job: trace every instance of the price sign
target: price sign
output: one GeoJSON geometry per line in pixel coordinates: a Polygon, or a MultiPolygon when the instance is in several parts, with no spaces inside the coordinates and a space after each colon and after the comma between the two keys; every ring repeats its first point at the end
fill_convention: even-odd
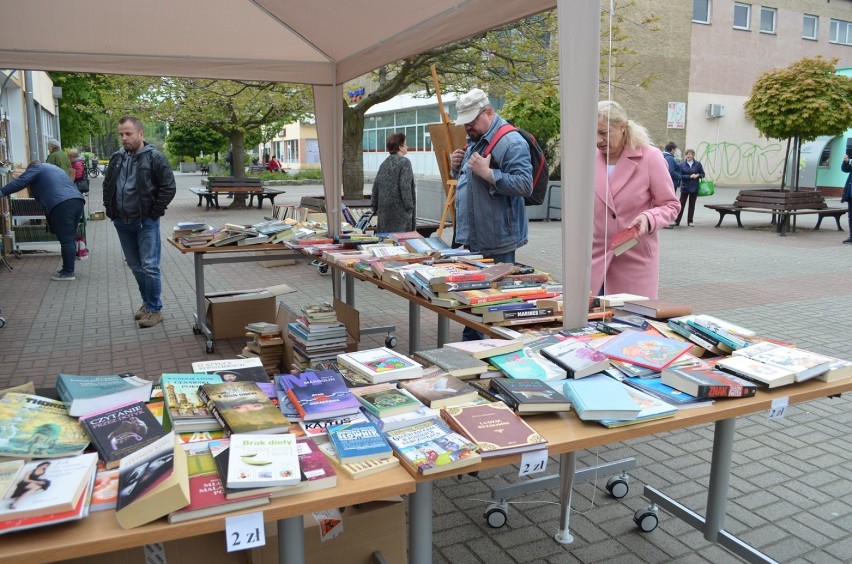
{"type": "Polygon", "coordinates": [[[527,452],[522,455],[519,471],[519,476],[524,476],[537,473],[544,472],[546,468],[548,460],[548,452],[546,448],[533,451],[527,452]]]}
{"type": "Polygon", "coordinates": [[[788,397],[783,397],[774,399],[773,398],[771,405],[768,416],[768,419],[780,419],[784,418],[788,405],[788,397]]]}
{"type": "Polygon", "coordinates": [[[265,545],[265,533],[262,512],[248,514],[230,517],[226,518],[226,544],[227,552],[231,552],[236,551],[259,547],[265,545]]]}

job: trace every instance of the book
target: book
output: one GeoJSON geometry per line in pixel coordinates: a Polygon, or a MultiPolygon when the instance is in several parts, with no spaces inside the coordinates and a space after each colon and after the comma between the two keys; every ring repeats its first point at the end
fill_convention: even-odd
{"type": "Polygon", "coordinates": [[[796,376],[794,372],[789,369],[763,363],[744,356],[732,356],[727,358],[721,359],[716,363],[716,367],[720,369],[751,381],[765,385],[768,389],[791,384],[796,381],[796,376]]]}
{"type": "Polygon", "coordinates": [[[0,506],[0,522],[74,510],[80,497],[89,485],[97,468],[97,456],[94,452],[75,456],[31,461],[26,463],[14,477],[4,496],[0,506]]]}
{"type": "Polygon", "coordinates": [[[828,371],[815,377],[815,380],[827,382],[833,382],[852,377],[852,362],[841,359],[832,358],[832,363],[830,366],[828,371]]]}
{"type": "Polygon", "coordinates": [[[328,441],[328,428],[332,426],[355,422],[366,421],[367,417],[363,411],[359,411],[348,415],[343,415],[328,419],[323,419],[311,421],[301,421],[297,422],[307,438],[310,438],[317,443],[328,441]]]}
{"type": "Polygon", "coordinates": [[[43,514],[27,517],[17,517],[10,519],[0,520],[0,534],[46,526],[70,521],[83,519],[88,516],[92,494],[92,487],[94,480],[94,473],[82,493],[79,497],[73,509],[54,513],[43,514]]]}
{"type": "Polygon", "coordinates": [[[748,339],[755,337],[756,333],[752,330],[745,328],[712,316],[711,315],[693,315],[687,319],[687,323],[702,333],[720,341],[733,351],[747,346],[752,342],[748,339]]]}
{"type": "Polygon", "coordinates": [[[541,348],[541,355],[565,369],[570,377],[577,378],[582,378],[602,371],[609,367],[609,358],[583,341],[571,339],[566,340],[541,348]]]}
{"type": "Polygon", "coordinates": [[[520,414],[528,414],[550,412],[571,411],[571,404],[567,398],[553,387],[544,381],[537,379],[493,378],[489,383],[491,389],[495,391],[506,404],[520,414]]]}
{"type": "Polygon", "coordinates": [[[458,433],[453,431],[442,420],[434,419],[417,424],[386,432],[385,436],[388,442],[400,459],[401,463],[419,474],[427,475],[476,464],[482,460],[478,453],[476,444],[458,433]]]}
{"type": "Polygon", "coordinates": [[[337,457],[341,464],[350,464],[370,460],[390,458],[394,455],[392,450],[377,427],[370,421],[351,423],[329,427],[329,440],[333,445],[337,454],[337,457]]]}
{"type": "Polygon", "coordinates": [[[374,383],[404,379],[416,378],[422,375],[423,366],[409,357],[395,352],[385,347],[381,347],[350,353],[344,353],[337,356],[338,363],[350,368],[366,376],[374,383]]]}
{"type": "MultiPolygon", "coordinates": [[[[391,388],[354,394],[364,409],[382,417],[418,410],[423,404],[417,399],[392,386],[391,388]]],[[[408,382],[419,382],[423,378],[419,378],[408,382]]]]}
{"type": "Polygon", "coordinates": [[[269,497],[265,494],[260,494],[236,500],[228,500],[225,496],[225,491],[209,449],[189,453],[187,460],[188,464],[190,503],[183,508],[168,514],[168,523],[173,524],[201,518],[260,506],[269,504],[269,497]]]}
{"type": "Polygon", "coordinates": [[[264,391],[254,382],[239,381],[210,384],[202,384],[199,388],[199,396],[209,407],[226,432],[232,433],[248,434],[253,433],[264,434],[287,433],[290,423],[277,406],[272,402],[264,391]]]}
{"type": "Polygon", "coordinates": [[[622,307],[624,303],[628,301],[632,302],[643,301],[650,299],[650,297],[627,293],[616,293],[614,294],[608,294],[597,296],[593,301],[593,306],[598,307],[605,308],[622,307]]]}
{"type": "Polygon", "coordinates": [[[359,412],[361,405],[357,398],[351,393],[340,373],[333,370],[308,370],[298,375],[298,377],[284,380],[287,395],[293,403],[303,421],[311,421],[334,418],[359,412]]]}
{"type": "Polygon", "coordinates": [[[478,447],[480,455],[484,458],[495,456],[514,454],[547,448],[547,441],[505,404],[497,402],[480,405],[471,405],[453,406],[442,409],[441,414],[450,427],[473,441],[478,447]]]}
{"type": "Polygon", "coordinates": [[[355,463],[344,464],[339,461],[334,445],[330,442],[318,444],[318,448],[323,454],[337,469],[353,479],[358,479],[400,466],[399,465],[399,459],[393,456],[385,459],[377,459],[367,460],[355,463]]]}
{"type": "Polygon", "coordinates": [[[414,353],[415,359],[419,360],[431,365],[437,366],[449,374],[460,378],[476,376],[485,372],[488,370],[488,364],[465,353],[454,348],[443,348],[430,349],[418,351],[414,353]]]}
{"type": "MultiPolygon", "coordinates": [[[[251,381],[263,383],[267,383],[271,380],[259,358],[242,359],[227,359],[207,361],[192,362],[192,371],[198,374],[213,374],[221,376],[221,382],[246,381],[251,381]]],[[[278,328],[276,333],[280,333],[280,329],[278,325],[268,324],[278,328]]]]}
{"type": "Polygon", "coordinates": [[[13,485],[17,483],[25,465],[26,461],[19,459],[11,460],[0,461],[0,500],[6,499],[6,493],[10,491],[13,485]]]}
{"type": "Polygon", "coordinates": [[[665,384],[686,392],[691,395],[700,398],[749,397],[756,395],[757,387],[753,382],[745,380],[719,370],[710,369],[702,367],[680,367],[672,366],[663,370],[661,374],[661,381],[665,384]]]}
{"type": "Polygon", "coordinates": [[[150,410],[146,407],[145,403],[138,401],[81,417],[79,421],[104,463],[106,469],[113,469],[118,467],[121,458],[157,440],[166,434],[165,430],[150,410]]]}
{"type": "Polygon", "coordinates": [[[670,417],[674,416],[679,411],[677,407],[657,397],[630,386],[624,387],[635,403],[637,403],[642,409],[635,418],[626,420],[612,419],[603,419],[598,422],[609,428],[615,428],[670,417]]]}
{"type": "Polygon", "coordinates": [[[69,415],[63,402],[35,395],[10,392],[0,398],[0,456],[21,459],[65,457],[82,453],[89,443],[88,437],[77,419],[69,415]]]}
{"type": "Polygon", "coordinates": [[[477,390],[457,377],[444,373],[434,375],[400,383],[401,388],[409,393],[425,405],[433,409],[438,409],[443,407],[465,403],[475,399],[478,395],[477,390]]]}
{"type": "Polygon", "coordinates": [[[564,379],[567,375],[567,371],[544,357],[540,351],[544,346],[551,345],[565,339],[565,336],[549,335],[529,342],[520,350],[509,354],[490,357],[488,361],[509,377],[514,378],[534,378],[542,380],[557,380],[564,379]]]}
{"type": "Polygon", "coordinates": [[[834,359],[799,348],[781,345],[770,342],[760,342],[735,351],[733,356],[743,356],[776,367],[792,371],[795,375],[795,380],[799,382],[812,378],[828,371],[832,364],[834,359]]]}
{"type": "Polygon", "coordinates": [[[679,357],[689,351],[691,347],[688,343],[674,340],[631,329],[623,331],[602,343],[597,350],[611,358],[660,371],[673,362],[679,357]]]}
{"type": "Polygon", "coordinates": [[[692,396],[687,393],[662,383],[660,376],[652,378],[626,377],[621,380],[626,385],[658,398],[681,409],[699,407],[707,407],[714,403],[714,399],[703,399],[692,396]]]}
{"type": "Polygon", "coordinates": [[[235,434],[230,437],[228,457],[228,470],[226,484],[228,488],[252,488],[295,485],[300,483],[301,475],[295,436],[290,434],[271,435],[257,434],[235,434]]]}
{"type": "Polygon", "coordinates": [[[423,422],[432,419],[439,417],[439,412],[435,409],[423,405],[415,411],[407,412],[389,416],[380,417],[368,411],[364,411],[364,416],[378,427],[382,433],[423,422]]]}
{"type": "Polygon", "coordinates": [[[96,472],[89,510],[92,512],[111,510],[115,509],[117,502],[118,492],[119,468],[109,469],[104,468],[102,463],[98,463],[98,468],[96,472]]]}
{"type": "Polygon", "coordinates": [[[222,382],[221,376],[211,374],[187,374],[165,373],[161,375],[160,384],[162,389],[166,416],[164,417],[163,426],[168,430],[173,429],[177,432],[202,431],[208,431],[222,429],[221,425],[214,417],[204,401],[199,398],[198,389],[202,384],[222,382]]]}
{"type": "Polygon", "coordinates": [[[613,237],[610,243],[610,251],[612,251],[615,256],[618,256],[629,250],[639,242],[639,226],[634,226],[632,227],[621,231],[613,237]]]}
{"type": "Polygon", "coordinates": [[[498,355],[512,353],[522,349],[524,345],[522,340],[518,339],[482,339],[482,340],[445,343],[444,347],[460,350],[478,359],[486,359],[498,355]]]}
{"type": "Polygon", "coordinates": [[[68,414],[76,417],[115,406],[136,401],[146,402],[150,397],[152,386],[151,381],[130,374],[99,376],[89,376],[65,374],[60,373],[57,378],[56,387],[57,393],[62,400],[68,404],[68,414]]]}
{"type": "Polygon", "coordinates": [[[679,335],[709,352],[716,355],[724,355],[730,352],[730,350],[724,351],[718,347],[720,342],[699,331],[687,322],[692,316],[688,315],[668,319],[667,326],[679,335]]]}
{"type": "Polygon", "coordinates": [[[186,453],[177,440],[174,433],[170,432],[158,440],[121,459],[119,466],[119,492],[116,508],[116,517],[120,526],[125,529],[136,527],[155,520],[190,504],[188,470],[186,453]]]}
{"type": "Polygon", "coordinates": [[[632,398],[621,382],[605,374],[597,374],[579,380],[571,379],[566,380],[563,386],[563,393],[570,401],[579,418],[585,420],[595,420],[610,419],[627,420],[634,419],[639,415],[641,408],[632,398]]]}
{"type": "Polygon", "coordinates": [[[693,313],[693,308],[688,305],[676,303],[658,299],[650,299],[641,301],[625,301],[621,307],[626,311],[642,315],[656,319],[667,319],[675,317],[687,316],[693,313]]]}

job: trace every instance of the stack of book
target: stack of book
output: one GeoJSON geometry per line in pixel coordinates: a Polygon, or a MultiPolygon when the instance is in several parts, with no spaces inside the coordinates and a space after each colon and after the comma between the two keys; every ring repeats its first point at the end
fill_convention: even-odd
{"type": "Polygon", "coordinates": [[[163,426],[168,430],[173,430],[177,433],[212,431],[221,430],[222,426],[213,415],[206,404],[198,395],[199,387],[204,384],[224,382],[222,377],[216,374],[183,374],[163,373],[160,380],[164,401],[164,415],[163,426]]]}
{"type": "Polygon", "coordinates": [[[287,378],[282,378],[278,380],[298,414],[300,420],[304,422],[323,420],[327,420],[358,413],[360,409],[361,404],[348,388],[341,374],[333,370],[308,370],[296,375],[291,375],[287,378]]]}
{"type": "Polygon", "coordinates": [[[63,402],[40,396],[15,392],[7,392],[0,399],[0,457],[19,458],[48,458],[68,456],[79,454],[89,445],[89,439],[76,417],[70,416],[63,402]]]}
{"type": "Polygon", "coordinates": [[[56,385],[56,391],[60,398],[68,404],[68,413],[72,416],[79,416],[134,401],[147,401],[150,397],[152,389],[152,382],[128,373],[118,375],[90,376],[63,374],[59,374],[56,385]]]}
{"type": "Polygon", "coordinates": [[[277,374],[281,365],[284,353],[284,342],[280,325],[264,322],[255,322],[249,324],[245,327],[248,340],[242,352],[243,356],[259,358],[268,375],[277,374]]]}
{"type": "Polygon", "coordinates": [[[406,356],[384,347],[380,347],[356,352],[339,354],[337,358],[338,363],[355,371],[366,377],[373,384],[392,381],[416,378],[422,376],[423,368],[421,364],[406,356]]]}
{"type": "Polygon", "coordinates": [[[301,312],[296,321],[288,324],[288,335],[292,342],[295,362],[302,368],[308,368],[322,362],[334,361],[340,353],[345,350],[347,341],[347,333],[345,325],[338,321],[336,313],[332,305],[326,303],[307,305],[301,308],[301,312]]]}

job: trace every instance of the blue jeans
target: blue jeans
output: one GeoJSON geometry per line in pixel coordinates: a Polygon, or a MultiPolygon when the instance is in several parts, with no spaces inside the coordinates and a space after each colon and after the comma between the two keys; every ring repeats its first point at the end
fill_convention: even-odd
{"type": "Polygon", "coordinates": [[[145,308],[149,312],[156,312],[162,310],[161,293],[161,277],[160,268],[161,242],[159,224],[159,218],[134,219],[128,222],[120,218],[115,218],[113,222],[117,232],[126,262],[136,279],[145,308]]]}
{"type": "MultiPolygon", "coordinates": [[[[507,263],[511,264],[515,262],[515,250],[505,253],[487,256],[483,257],[493,259],[493,263],[507,263]]],[[[484,334],[469,327],[465,326],[462,333],[462,341],[468,341],[481,340],[486,338],[484,334]]]]}
{"type": "Polygon", "coordinates": [[[76,250],[76,232],[82,216],[84,207],[84,200],[74,198],[64,201],[53,207],[49,216],[50,227],[59,240],[62,259],[61,274],[73,275],[75,270],[76,250]]]}

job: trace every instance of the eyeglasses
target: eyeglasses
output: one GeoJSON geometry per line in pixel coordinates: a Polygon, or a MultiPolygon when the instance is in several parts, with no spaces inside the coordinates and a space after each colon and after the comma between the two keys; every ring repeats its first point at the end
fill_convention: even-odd
{"type": "Polygon", "coordinates": [[[465,128],[472,127],[477,121],[485,111],[488,108],[483,108],[476,116],[473,120],[468,123],[464,125],[465,128]]]}

